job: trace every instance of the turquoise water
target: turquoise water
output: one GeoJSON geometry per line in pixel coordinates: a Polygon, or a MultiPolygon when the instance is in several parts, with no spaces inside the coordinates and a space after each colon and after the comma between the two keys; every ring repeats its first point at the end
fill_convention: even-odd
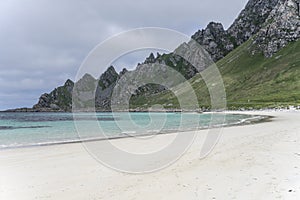
{"type": "Polygon", "coordinates": [[[0,148],[9,148],[30,146],[70,142],[106,137],[110,138],[132,136],[180,131],[194,130],[208,128],[212,126],[235,125],[257,116],[243,115],[216,114],[182,113],[99,113],[95,114],[91,113],[82,113],[78,114],[68,113],[0,113],[0,148]]]}

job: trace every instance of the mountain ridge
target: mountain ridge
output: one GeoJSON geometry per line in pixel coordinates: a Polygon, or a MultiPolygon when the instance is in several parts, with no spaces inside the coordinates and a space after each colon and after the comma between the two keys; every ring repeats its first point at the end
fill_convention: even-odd
{"type": "MultiPolygon", "coordinates": [[[[210,22],[205,29],[198,31],[190,37],[200,44],[211,56],[215,62],[221,61],[236,49],[240,47],[247,42],[247,51],[249,51],[249,55],[257,55],[262,53],[264,58],[269,58],[294,41],[298,40],[300,36],[300,0],[249,0],[249,1],[230,27],[226,31],[221,23],[214,22],[210,22]]],[[[82,86],[83,89],[85,84],[96,90],[96,96],[88,98],[88,100],[95,98],[95,102],[96,110],[103,111],[110,111],[110,99],[113,87],[119,78],[127,72],[126,68],[118,74],[112,65],[97,79],[89,77],[91,75],[86,75],[80,80],[85,82],[82,86]]],[[[72,111],[72,95],[74,84],[71,80],[67,80],[64,86],[58,87],[48,94],[41,95],[37,104],[31,109],[19,109],[19,111],[72,111]]],[[[165,64],[180,72],[187,79],[194,78],[198,71],[189,63],[182,58],[172,53],[155,56],[151,53],[142,64],[149,64],[154,63],[165,64]]],[[[137,94],[150,96],[163,91],[167,89],[162,87],[154,93],[152,86],[146,86],[140,90],[137,94]]]]}

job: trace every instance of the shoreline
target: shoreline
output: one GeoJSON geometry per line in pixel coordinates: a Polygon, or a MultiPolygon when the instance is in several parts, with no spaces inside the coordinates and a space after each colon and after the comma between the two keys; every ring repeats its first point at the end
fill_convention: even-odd
{"type": "Polygon", "coordinates": [[[54,110],[48,109],[38,110],[31,108],[18,108],[14,109],[0,110],[0,113],[90,113],[104,113],[121,112],[143,113],[147,112],[154,113],[166,112],[164,113],[204,113],[225,112],[270,112],[274,111],[278,112],[285,111],[299,111],[300,113],[300,108],[293,107],[293,108],[286,109],[288,108],[277,108],[267,109],[269,108],[255,110],[257,109],[247,109],[243,108],[236,110],[230,110],[212,111],[209,109],[202,110],[200,109],[192,110],[172,109],[155,110],[143,109],[137,109],[121,110],[117,111],[107,110],[80,110],[75,112],[71,110],[66,111],[64,110],[54,110]]]}
{"type": "MultiPolygon", "coordinates": [[[[87,200],[94,199],[117,200],[142,199],[146,200],[161,199],[171,200],[192,199],[243,199],[247,200],[258,199],[299,199],[300,195],[300,123],[300,112],[286,111],[239,111],[234,113],[269,115],[274,117],[270,123],[260,123],[243,126],[235,126],[222,129],[222,135],[218,143],[211,153],[204,159],[199,159],[201,145],[206,135],[206,130],[197,131],[197,137],[185,154],[175,163],[157,172],[134,175],[118,172],[103,165],[93,158],[80,143],[73,144],[46,146],[42,148],[33,148],[11,149],[0,152],[0,197],[7,200],[14,199],[30,200],[35,199],[48,199],[53,200],[60,199],[87,200]]],[[[116,145],[129,151],[149,150],[151,146],[158,147],[172,140],[172,134],[158,135],[151,144],[139,139],[138,144],[133,138],[127,138],[111,141],[116,145]]],[[[101,141],[92,143],[98,145],[101,141]]]]}
{"type": "MultiPolygon", "coordinates": [[[[248,115],[252,117],[244,119],[237,123],[230,124],[226,124],[209,127],[205,127],[196,129],[192,129],[179,131],[175,131],[170,130],[166,132],[162,132],[150,133],[140,134],[135,136],[131,135],[120,135],[104,138],[81,138],[70,140],[66,140],[40,143],[34,144],[30,144],[15,146],[0,147],[0,151],[3,151],[13,149],[34,148],[49,146],[60,145],[64,145],[81,143],[90,142],[94,142],[106,140],[116,140],[129,138],[140,137],[152,136],[159,135],[166,135],[170,134],[183,133],[192,131],[196,131],[207,130],[217,128],[222,128],[238,126],[245,126],[253,124],[271,122],[274,118],[273,116],[263,115],[248,115]]],[[[226,115],[226,114],[239,115],[239,113],[235,113],[238,111],[232,111],[232,113],[227,111],[223,113],[226,115]]],[[[199,113],[202,114],[219,114],[222,112],[206,112],[204,113],[199,113]]],[[[248,114],[243,114],[246,115],[248,114]]]]}

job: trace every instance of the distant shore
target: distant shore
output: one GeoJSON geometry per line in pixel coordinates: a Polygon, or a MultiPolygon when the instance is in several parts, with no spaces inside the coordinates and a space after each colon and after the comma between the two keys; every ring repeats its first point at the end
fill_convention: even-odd
{"type": "MultiPolygon", "coordinates": [[[[0,110],[0,113],[11,112],[56,112],[61,113],[82,112],[112,112],[112,110],[102,109],[97,109],[79,110],[75,111],[71,110],[60,110],[48,108],[43,108],[39,109],[33,108],[28,108],[24,107],[24,108],[9,109],[5,110],[0,110]]],[[[133,109],[123,110],[113,111],[116,112],[195,112],[199,113],[208,112],[212,112],[210,108],[206,108],[202,107],[204,108],[192,109],[180,109],[176,108],[156,109],[147,109],[141,108],[133,109]]],[[[300,106],[290,106],[284,105],[286,106],[281,106],[269,108],[262,108],[258,109],[252,108],[247,108],[243,107],[231,109],[227,109],[227,111],[237,111],[237,112],[242,111],[284,111],[284,110],[288,111],[299,110],[300,112],[300,106]]],[[[221,112],[226,111],[226,110],[222,109],[223,110],[219,110],[221,112]]],[[[212,111],[217,112],[218,110],[212,111]]]]}
{"type": "MultiPolygon", "coordinates": [[[[195,110],[190,110],[176,109],[171,108],[169,109],[138,109],[120,110],[116,111],[119,112],[196,112],[201,113],[206,111],[210,111],[208,109],[204,110],[197,109],[195,110]]],[[[58,112],[67,113],[74,112],[71,110],[57,110],[45,108],[45,109],[24,108],[23,108],[18,108],[14,109],[9,109],[1,111],[0,112],[58,112]]],[[[90,109],[88,110],[79,110],[75,112],[112,112],[112,110],[106,110],[90,109]]]]}

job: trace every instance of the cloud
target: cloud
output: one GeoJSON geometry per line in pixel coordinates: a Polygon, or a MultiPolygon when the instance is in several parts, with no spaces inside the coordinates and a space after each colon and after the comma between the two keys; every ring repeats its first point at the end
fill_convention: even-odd
{"type": "MultiPolygon", "coordinates": [[[[227,28],[247,2],[244,0],[192,0],[180,1],[166,0],[162,1],[148,0],[133,1],[129,0],[112,0],[108,1],[100,0],[62,0],[58,1],[46,0],[2,0],[0,4],[0,100],[0,109],[34,104],[41,93],[48,92],[59,85],[63,84],[67,78],[73,79],[81,63],[91,50],[99,43],[109,37],[122,31],[140,27],[160,27],[173,29],[189,35],[202,28],[210,21],[221,21],[227,28]]],[[[123,59],[121,64],[127,67],[133,63],[139,62],[131,59],[123,59]]],[[[141,59],[141,55],[135,58],[141,59]]]]}

